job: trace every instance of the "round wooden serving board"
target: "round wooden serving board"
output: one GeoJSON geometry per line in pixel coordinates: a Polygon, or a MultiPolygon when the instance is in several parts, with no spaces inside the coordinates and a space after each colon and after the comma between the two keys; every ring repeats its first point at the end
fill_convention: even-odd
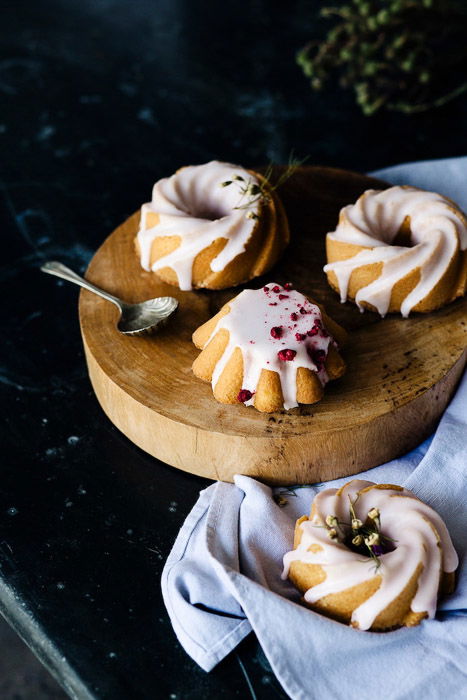
{"type": "Polygon", "coordinates": [[[235,473],[250,475],[275,484],[310,483],[353,474],[399,456],[420,443],[432,431],[451,396],[465,366],[467,329],[463,299],[433,314],[414,316],[406,320],[392,314],[385,319],[368,312],[362,314],[350,303],[342,305],[327,284],[322,268],[325,263],[324,241],[326,232],[335,228],[340,208],[356,199],[367,188],[387,185],[361,175],[327,168],[300,167],[279,191],[290,221],[292,241],[279,265],[264,278],[252,281],[248,286],[257,288],[270,281],[281,283],[291,281],[302,292],[324,304],[329,314],[349,331],[350,340],[343,352],[348,368],[344,378],[328,385],[321,403],[272,414],[261,414],[252,407],[219,404],[213,399],[211,386],[195,378],[190,368],[198,352],[190,340],[194,330],[217,312],[222,305],[241,290],[207,291],[182,292],[141,269],[133,243],[139,220],[138,212],[117,228],[97,251],[87,271],[87,279],[132,303],[160,295],[176,295],[181,305],[169,325],[156,335],[136,338],[123,336],[116,330],[117,308],[83,289],[80,298],[80,322],[90,377],[99,402],[111,421],[131,440],[156,458],[181,469],[214,479],[231,481],[235,473]]]}

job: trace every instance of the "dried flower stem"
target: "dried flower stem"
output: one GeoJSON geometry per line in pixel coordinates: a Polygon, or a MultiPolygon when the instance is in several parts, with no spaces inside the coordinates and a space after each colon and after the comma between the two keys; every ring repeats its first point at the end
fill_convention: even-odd
{"type": "MultiPolygon", "coordinates": [[[[257,182],[250,178],[246,180],[243,176],[234,175],[231,180],[225,181],[221,183],[222,188],[237,183],[241,197],[240,202],[234,209],[248,209],[257,202],[267,203],[271,198],[271,193],[275,191],[283,185],[307,159],[308,157],[299,160],[291,155],[286,168],[273,183],[274,165],[270,162],[263,174],[261,181],[257,182]]],[[[254,212],[248,212],[246,216],[249,218],[258,218],[254,212]]]]}

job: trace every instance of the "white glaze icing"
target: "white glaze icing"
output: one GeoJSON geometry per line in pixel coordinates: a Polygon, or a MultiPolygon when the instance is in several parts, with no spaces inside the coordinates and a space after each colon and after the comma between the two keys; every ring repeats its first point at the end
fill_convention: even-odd
{"type": "Polygon", "coordinates": [[[421,275],[418,283],[401,304],[401,314],[406,318],[415,306],[426,297],[443,276],[457,251],[467,249],[467,222],[465,216],[446,198],[438,194],[411,187],[396,186],[383,191],[367,190],[355,203],[342,209],[336,231],[327,234],[329,239],[365,247],[366,249],[347,259],[330,263],[324,267],[325,273],[333,271],[337,278],[342,302],[346,302],[351,274],[356,269],[364,265],[381,262],[383,266],[380,276],[373,282],[358,290],[355,300],[359,308],[363,311],[362,301],[372,304],[383,317],[387,313],[394,284],[413,270],[420,268],[421,275]],[[391,245],[406,217],[410,217],[411,247],[391,245]]]}
{"type": "MultiPolygon", "coordinates": [[[[316,364],[309,354],[321,350],[327,355],[330,342],[334,342],[325,329],[310,337],[306,333],[311,330],[316,320],[322,324],[320,308],[296,290],[288,290],[274,283],[270,283],[260,290],[244,290],[229,303],[230,311],[218,321],[208,341],[209,342],[219,330],[226,329],[229,333],[229,342],[223,354],[217,363],[212,376],[213,389],[237,346],[241,349],[243,358],[243,377],[242,388],[254,394],[263,368],[277,372],[280,378],[285,410],[298,406],[296,375],[299,367],[307,368],[315,372],[323,385],[327,383],[328,377],[322,362],[316,364]],[[290,361],[279,360],[278,352],[285,349],[296,351],[294,359],[290,361]],[[271,334],[271,328],[282,328],[281,338],[274,338],[271,334]],[[295,333],[307,336],[302,340],[296,340],[295,333]],[[296,320],[291,319],[291,314],[296,314],[296,320]],[[300,313],[302,308],[307,313],[300,313]]],[[[254,404],[254,395],[244,404],[249,405],[254,404]]]]}
{"type": "Polygon", "coordinates": [[[255,218],[248,218],[248,212],[257,216],[261,205],[259,199],[241,193],[241,186],[247,183],[258,185],[258,180],[240,166],[214,161],[201,165],[184,167],[173,175],[157,182],[153,187],[152,201],[142,205],[140,227],[137,236],[140,248],[141,265],[144,269],[155,271],[165,267],[171,267],[177,275],[180,289],[187,290],[192,289],[192,266],[197,255],[219,238],[228,240],[223,249],[210,263],[211,271],[220,272],[236,257],[243,252],[256,224],[255,218]],[[157,237],[179,236],[181,242],[176,249],[150,265],[152,243],[157,237]],[[148,212],[156,213],[160,219],[157,225],[146,229],[148,212]],[[229,186],[222,187],[222,182],[233,181],[229,186]],[[232,178],[241,177],[243,181],[232,178]]]}
{"type": "Polygon", "coordinates": [[[313,518],[301,523],[302,535],[298,548],[285,554],[283,578],[287,578],[290,566],[294,560],[321,566],[326,574],[325,580],[307,591],[304,597],[310,604],[316,602],[328,594],[337,593],[377,576],[381,577],[380,586],[368,600],[354,610],[351,623],[363,630],[369,629],[378,615],[402,592],[420,564],[424,567],[418,579],[418,588],[411,604],[411,610],[416,613],[427,612],[430,618],[434,617],[436,606],[441,571],[454,572],[458,565],[458,559],[445,524],[437,513],[408,490],[372,488],[364,493],[357,493],[363,489],[376,486],[373,482],[354,480],[346,484],[339,496],[337,489],[327,489],[319,493],[314,500],[315,512],[313,518]],[[340,541],[330,539],[325,524],[326,516],[333,515],[343,522],[349,523],[349,495],[354,505],[356,515],[364,522],[370,509],[379,508],[381,533],[394,540],[396,548],[379,556],[380,567],[376,570],[373,560],[351,550],[340,541]],[[312,545],[320,547],[319,551],[309,551],[312,545]]]}

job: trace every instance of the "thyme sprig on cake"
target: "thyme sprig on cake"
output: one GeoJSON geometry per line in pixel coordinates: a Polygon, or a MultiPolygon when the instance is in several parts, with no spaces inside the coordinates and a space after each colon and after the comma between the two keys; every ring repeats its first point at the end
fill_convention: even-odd
{"type": "Polygon", "coordinates": [[[328,537],[337,540],[352,550],[372,559],[377,570],[381,564],[379,556],[394,549],[394,540],[381,533],[380,511],[374,507],[369,510],[363,522],[357,515],[354,507],[359,497],[352,501],[349,495],[349,522],[341,521],[334,515],[330,514],[326,516],[325,521],[328,537]]]}
{"type": "Polygon", "coordinates": [[[332,76],[337,76],[340,86],[354,90],[357,103],[365,115],[372,115],[382,108],[409,113],[421,112],[444,104],[467,91],[464,67],[467,60],[467,44],[465,37],[467,26],[467,8],[464,0],[348,0],[335,7],[323,7],[320,15],[335,22],[322,41],[313,40],[298,53],[297,61],[310,81],[313,90],[321,90],[332,76]]]}
{"type": "MultiPolygon", "coordinates": [[[[271,193],[275,191],[283,185],[308,158],[298,159],[291,156],[285,170],[273,181],[275,166],[270,162],[262,176],[262,181],[257,181],[237,174],[233,174],[231,179],[220,183],[220,187],[227,187],[235,184],[239,187],[240,200],[239,204],[233,208],[238,210],[249,209],[253,204],[261,202],[266,203],[270,201],[271,197],[271,193]]],[[[251,210],[246,213],[247,218],[257,219],[258,215],[251,210]]]]}

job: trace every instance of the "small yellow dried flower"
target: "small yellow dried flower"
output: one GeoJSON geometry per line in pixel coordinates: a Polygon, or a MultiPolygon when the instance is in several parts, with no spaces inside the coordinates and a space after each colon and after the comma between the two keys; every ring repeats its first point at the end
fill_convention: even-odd
{"type": "Polygon", "coordinates": [[[289,502],[281,495],[279,494],[275,496],[275,501],[279,507],[284,507],[289,502]]]}
{"type": "Polygon", "coordinates": [[[367,546],[371,546],[378,545],[380,542],[380,537],[378,533],[372,533],[367,537],[365,539],[365,543],[367,546]]]}

